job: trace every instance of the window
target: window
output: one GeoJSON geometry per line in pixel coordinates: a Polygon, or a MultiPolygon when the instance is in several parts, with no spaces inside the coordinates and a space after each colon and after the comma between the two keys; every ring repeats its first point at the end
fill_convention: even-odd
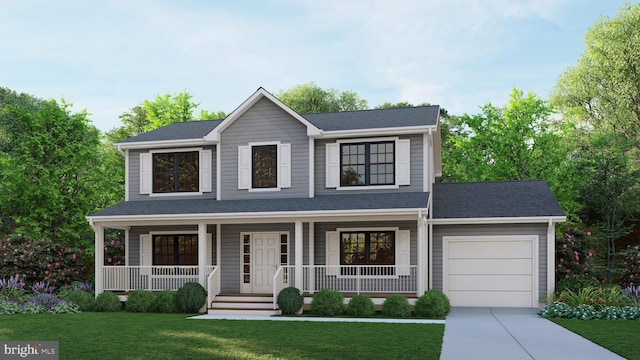
{"type": "Polygon", "coordinates": [[[256,146],[252,147],[252,170],[253,168],[252,185],[253,188],[273,188],[277,187],[277,169],[278,165],[277,154],[277,145],[265,145],[263,146],[256,146]]]}
{"type": "Polygon", "coordinates": [[[347,186],[370,185],[391,185],[395,184],[394,172],[394,142],[386,142],[345,144],[341,144],[341,186],[347,186]]]}
{"type": "Polygon", "coordinates": [[[198,265],[198,239],[197,235],[153,235],[153,265],[198,265]]]}
{"type": "Polygon", "coordinates": [[[341,265],[395,265],[395,231],[385,231],[383,232],[343,232],[340,234],[341,238],[341,261],[341,265]]]}
{"type": "Polygon", "coordinates": [[[159,193],[184,192],[195,192],[199,191],[199,151],[193,151],[191,152],[159,153],[153,153],[153,193],[159,193]]]}

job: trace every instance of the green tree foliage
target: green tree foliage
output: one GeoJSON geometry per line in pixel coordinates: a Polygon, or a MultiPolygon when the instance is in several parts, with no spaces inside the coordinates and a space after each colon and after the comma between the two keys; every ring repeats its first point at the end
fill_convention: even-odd
{"type": "Polygon", "coordinates": [[[3,99],[11,99],[0,103],[0,111],[5,144],[0,153],[0,180],[3,190],[0,194],[0,212],[3,217],[3,230],[7,232],[23,232],[71,245],[79,245],[81,241],[91,242],[92,232],[85,219],[86,215],[112,202],[111,195],[107,195],[108,181],[104,181],[109,172],[108,165],[103,162],[98,130],[89,124],[86,112],[71,113],[69,104],[40,100],[24,94],[19,95],[5,89],[3,99]]]}
{"type": "MultiPolygon", "coordinates": [[[[560,78],[552,95],[552,103],[563,112],[566,118],[580,121],[601,129],[610,129],[626,137],[638,139],[640,135],[640,45],[640,4],[626,4],[614,18],[602,17],[586,33],[584,42],[585,50],[575,66],[569,68],[560,78]]],[[[640,143],[636,141],[635,146],[640,148],[640,143]]]]}
{"type": "Polygon", "coordinates": [[[324,90],[314,82],[298,85],[286,91],[279,91],[275,96],[295,111],[301,114],[335,112],[367,109],[367,101],[360,98],[357,93],[350,91],[340,91],[333,89],[324,90]]]}
{"type": "Polygon", "coordinates": [[[199,112],[198,116],[198,120],[221,120],[225,118],[226,118],[227,114],[221,111],[216,112],[214,111],[208,111],[203,109],[199,112]]]}
{"type": "Polygon", "coordinates": [[[194,120],[193,111],[201,104],[192,101],[193,95],[185,91],[173,95],[167,94],[156,96],[154,101],[144,100],[143,105],[146,112],[146,117],[149,123],[149,127],[153,129],[177,122],[184,122],[194,120]]]}
{"type": "Polygon", "coordinates": [[[448,125],[451,133],[443,137],[443,170],[449,181],[525,180],[536,179],[545,179],[565,210],[569,214],[575,214],[579,207],[574,198],[572,187],[572,163],[568,158],[567,144],[562,131],[552,129],[549,117],[551,112],[549,106],[532,92],[524,95],[522,91],[514,89],[510,95],[508,105],[502,108],[489,104],[483,105],[481,114],[463,116],[448,125]]]}

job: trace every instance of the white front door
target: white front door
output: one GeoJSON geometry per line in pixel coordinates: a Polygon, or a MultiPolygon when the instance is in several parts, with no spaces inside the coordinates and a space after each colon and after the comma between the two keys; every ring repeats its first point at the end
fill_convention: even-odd
{"type": "Polygon", "coordinates": [[[278,264],[279,254],[278,247],[280,238],[279,233],[252,233],[252,240],[252,281],[252,293],[273,293],[273,278],[278,264]]]}

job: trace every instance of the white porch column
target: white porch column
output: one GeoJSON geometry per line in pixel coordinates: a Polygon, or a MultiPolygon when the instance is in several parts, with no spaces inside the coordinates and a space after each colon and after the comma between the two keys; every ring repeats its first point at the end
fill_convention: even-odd
{"type": "Polygon", "coordinates": [[[207,247],[206,243],[207,239],[207,232],[206,234],[207,225],[201,222],[198,226],[198,275],[199,283],[206,289],[207,286],[206,281],[207,274],[206,274],[205,270],[207,255],[206,253],[207,247]]]}
{"type": "Polygon", "coordinates": [[[547,237],[547,293],[551,294],[555,292],[555,225],[550,218],[548,222],[547,237]]]}
{"type": "Polygon", "coordinates": [[[309,230],[308,239],[309,247],[308,254],[309,258],[308,287],[309,294],[313,294],[315,291],[315,267],[314,269],[315,261],[315,251],[314,246],[315,240],[315,222],[309,222],[309,230]]]}
{"type": "Polygon", "coordinates": [[[417,250],[418,254],[417,259],[418,259],[417,270],[417,296],[421,296],[425,292],[424,281],[426,268],[425,263],[424,248],[425,250],[424,241],[424,229],[423,220],[421,212],[419,212],[417,222],[417,250]]]}
{"type": "Polygon", "coordinates": [[[97,296],[103,292],[104,285],[103,282],[104,253],[104,226],[93,226],[95,235],[95,273],[95,295],[97,296]]]}
{"type": "Polygon", "coordinates": [[[216,223],[216,267],[220,267],[221,265],[221,236],[222,226],[219,222],[217,225],[216,223]]]}
{"type": "Polygon", "coordinates": [[[125,230],[125,258],[124,265],[129,267],[130,263],[130,259],[129,261],[130,255],[130,227],[126,227],[125,230]]]}
{"type": "Polygon", "coordinates": [[[296,221],[295,224],[295,280],[295,287],[302,291],[303,291],[303,228],[303,223],[300,221],[296,221]]]}

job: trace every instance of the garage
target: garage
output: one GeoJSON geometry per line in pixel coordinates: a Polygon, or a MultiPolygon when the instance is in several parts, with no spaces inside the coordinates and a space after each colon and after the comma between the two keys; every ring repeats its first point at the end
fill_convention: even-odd
{"type": "Polygon", "coordinates": [[[533,307],[537,305],[538,295],[538,247],[539,237],[535,235],[501,235],[497,236],[443,236],[443,291],[450,298],[452,306],[471,307],[533,307]]]}

